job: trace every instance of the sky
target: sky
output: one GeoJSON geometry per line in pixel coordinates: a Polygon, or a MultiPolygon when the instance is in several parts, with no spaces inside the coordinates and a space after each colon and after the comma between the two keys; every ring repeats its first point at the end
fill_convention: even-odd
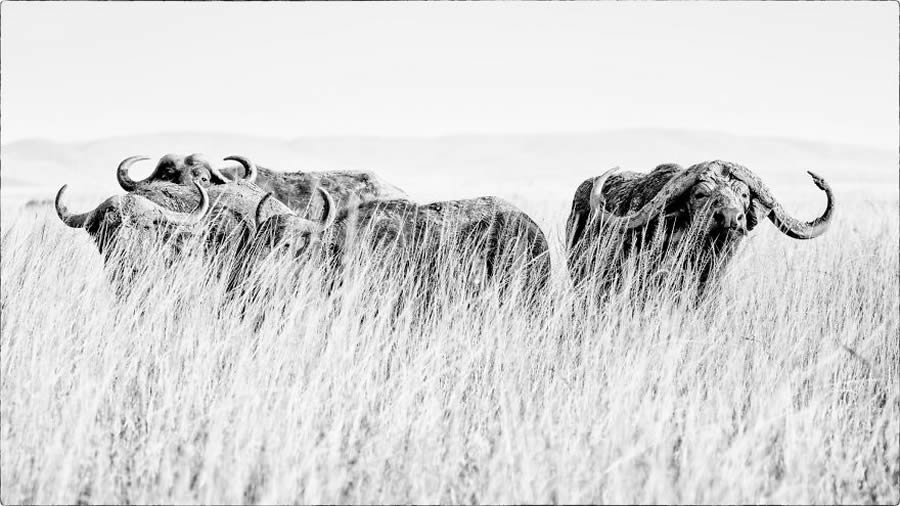
{"type": "Polygon", "coordinates": [[[0,3],[0,141],[6,143],[26,138],[78,141],[135,134],[180,131],[213,131],[282,138],[327,135],[420,136],[481,133],[571,133],[627,128],[663,128],[719,131],[760,136],[779,136],[898,149],[898,73],[898,4],[894,2],[775,2],[279,3],[9,2],[0,3]]]}

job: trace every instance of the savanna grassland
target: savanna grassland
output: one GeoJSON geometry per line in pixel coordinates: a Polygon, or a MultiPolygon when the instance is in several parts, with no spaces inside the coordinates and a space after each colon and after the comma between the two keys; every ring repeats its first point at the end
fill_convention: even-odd
{"type": "MultiPolygon", "coordinates": [[[[316,266],[284,262],[270,264],[256,280],[266,286],[265,296],[229,296],[198,254],[163,269],[152,253],[125,297],[115,298],[96,250],[84,232],[65,228],[47,207],[5,218],[0,247],[0,495],[3,503],[508,503],[512,502],[845,503],[897,503],[900,499],[900,222],[896,197],[870,199],[838,192],[838,208],[830,231],[814,241],[792,241],[764,222],[745,244],[716,295],[697,307],[687,306],[669,290],[652,291],[635,304],[628,286],[595,304],[571,286],[562,261],[564,215],[540,220],[553,248],[553,277],[542,301],[527,307],[515,293],[474,292],[449,266],[437,306],[393,305],[397,298],[416,291],[403,269],[359,256],[340,288],[329,293],[316,266]]],[[[822,204],[816,201],[801,216],[813,216],[822,204]]]]}

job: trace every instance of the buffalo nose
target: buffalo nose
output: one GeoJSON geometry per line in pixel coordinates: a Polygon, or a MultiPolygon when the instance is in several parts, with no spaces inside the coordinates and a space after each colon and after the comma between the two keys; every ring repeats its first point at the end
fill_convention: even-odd
{"type": "Polygon", "coordinates": [[[716,220],[722,228],[737,229],[744,227],[745,217],[744,213],[736,209],[724,209],[717,212],[715,216],[716,220]]]}

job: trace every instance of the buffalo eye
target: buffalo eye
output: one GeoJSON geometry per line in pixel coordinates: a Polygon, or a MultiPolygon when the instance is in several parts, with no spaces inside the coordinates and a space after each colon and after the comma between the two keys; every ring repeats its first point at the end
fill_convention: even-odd
{"type": "Polygon", "coordinates": [[[279,241],[277,239],[273,241],[276,246],[283,251],[286,252],[291,250],[293,246],[294,241],[290,239],[286,239],[279,241]]]}
{"type": "Polygon", "coordinates": [[[202,182],[208,182],[209,180],[208,174],[199,170],[194,169],[192,173],[193,178],[198,180],[202,182]]]}

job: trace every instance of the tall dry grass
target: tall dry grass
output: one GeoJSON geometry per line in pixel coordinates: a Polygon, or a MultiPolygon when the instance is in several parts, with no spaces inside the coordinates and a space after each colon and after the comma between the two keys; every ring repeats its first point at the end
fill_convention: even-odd
{"type": "Polygon", "coordinates": [[[0,495],[3,503],[383,503],[610,502],[751,503],[897,503],[900,498],[900,280],[897,205],[893,202],[842,207],[829,234],[812,241],[792,241],[764,223],[745,245],[721,283],[721,292],[694,308],[664,289],[647,293],[639,305],[623,290],[596,305],[570,286],[562,261],[561,230],[550,230],[555,273],[542,301],[526,306],[517,292],[473,291],[468,279],[445,263],[436,304],[395,304],[416,291],[416,280],[403,266],[357,255],[338,290],[328,291],[322,271],[312,264],[271,263],[251,280],[257,288],[232,297],[199,254],[168,267],[148,248],[146,269],[116,298],[95,248],[84,232],[65,228],[53,215],[24,214],[6,224],[0,245],[0,495]]]}

